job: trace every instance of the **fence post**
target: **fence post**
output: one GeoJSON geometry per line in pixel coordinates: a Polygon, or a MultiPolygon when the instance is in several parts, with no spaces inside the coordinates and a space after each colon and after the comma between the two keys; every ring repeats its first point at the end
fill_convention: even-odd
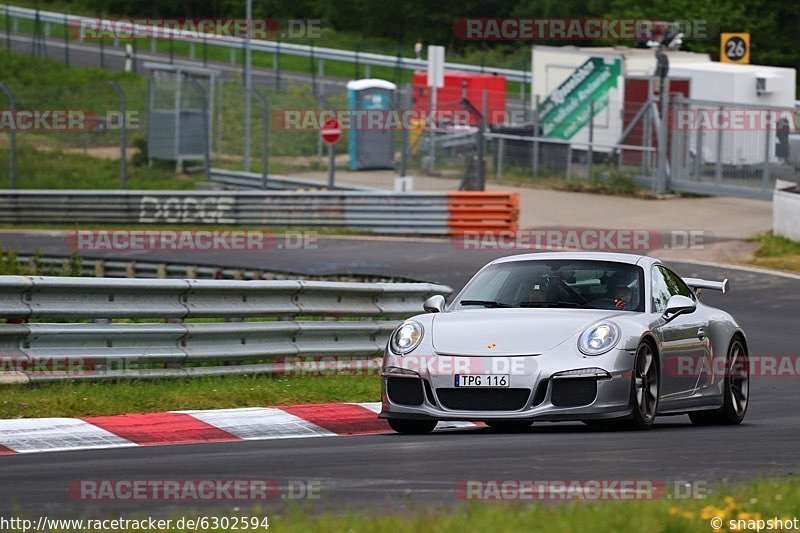
{"type": "Polygon", "coordinates": [[[281,69],[280,62],[281,54],[280,49],[281,41],[279,36],[276,42],[276,49],[274,57],[273,68],[275,72],[275,90],[280,92],[280,83],[281,69]]]}
{"type": "Polygon", "coordinates": [[[665,194],[667,186],[667,162],[668,132],[666,124],[668,118],[669,100],[669,79],[663,79],[661,90],[661,113],[659,126],[660,135],[658,135],[658,153],[657,157],[658,163],[657,174],[655,184],[655,194],[665,194]]]}
{"type": "Polygon", "coordinates": [[[68,17],[65,13],[64,18],[64,48],[65,64],[70,67],[69,40],[69,26],[68,17]]]}
{"type": "Polygon", "coordinates": [[[267,100],[257,91],[253,91],[253,94],[259,102],[261,108],[262,128],[262,155],[261,159],[262,165],[262,190],[268,190],[268,166],[269,144],[269,108],[267,100]]]}
{"type": "MultiPolygon", "coordinates": [[[[716,157],[715,168],[715,180],[718,185],[721,181],[722,175],[722,161],[723,139],[723,129],[721,128],[716,129],[717,135],[716,157]]],[[[723,106],[719,106],[719,116],[723,116],[724,108],[723,106]]]]}
{"type": "Polygon", "coordinates": [[[497,145],[496,166],[496,178],[498,182],[502,179],[503,169],[504,142],[504,138],[502,137],[498,139],[497,145]]]}
{"type": "Polygon", "coordinates": [[[534,135],[533,147],[532,173],[534,177],[538,177],[539,171],[539,143],[538,139],[540,135],[540,119],[539,115],[540,95],[537,94],[534,99],[533,120],[533,137],[534,135]]]}
{"type": "Polygon", "coordinates": [[[586,178],[590,181],[592,177],[593,153],[594,129],[594,100],[591,100],[589,107],[589,115],[588,136],[587,159],[587,174],[586,178]]]}
{"type": "Polygon", "coordinates": [[[5,10],[5,27],[6,47],[9,51],[11,47],[10,39],[11,29],[11,20],[9,12],[9,7],[6,3],[5,10]]]}
{"type": "Polygon", "coordinates": [[[121,189],[127,189],[127,162],[126,158],[127,144],[126,132],[127,128],[127,100],[126,95],[121,87],[116,81],[109,81],[110,85],[119,97],[120,110],[122,119],[120,134],[120,169],[121,189]]]}
{"type": "Polygon", "coordinates": [[[769,172],[770,150],[771,131],[770,128],[770,120],[766,120],[765,133],[765,144],[764,146],[765,150],[764,161],[762,171],[762,177],[761,184],[762,190],[767,189],[769,181],[769,172]]]}
{"type": "Polygon", "coordinates": [[[198,92],[201,98],[202,106],[202,115],[203,119],[202,126],[204,134],[203,141],[204,169],[206,177],[206,180],[210,180],[210,159],[209,146],[210,142],[209,119],[208,115],[209,111],[209,105],[207,92],[203,86],[196,80],[189,80],[189,84],[198,92]]]}
{"type": "Polygon", "coordinates": [[[485,191],[485,177],[486,169],[485,158],[486,140],[485,136],[487,125],[488,99],[488,92],[483,89],[482,96],[481,113],[479,129],[478,162],[478,191],[485,191]]]}
{"type": "Polygon", "coordinates": [[[313,43],[312,43],[309,50],[310,68],[311,79],[312,91],[312,95],[316,98],[318,94],[317,90],[316,79],[315,56],[313,43]]]}
{"type": "MultiPolygon", "coordinates": [[[[9,136],[9,189],[16,189],[16,135],[15,128],[9,128],[8,132],[9,136]]],[[[10,89],[4,84],[4,83],[0,83],[0,89],[5,95],[8,101],[9,109],[12,116],[15,114],[16,104],[14,96],[10,89]]]]}
{"type": "MultiPolygon", "coordinates": [[[[400,170],[400,176],[405,177],[407,173],[407,169],[409,152],[409,137],[410,133],[409,128],[410,124],[403,124],[402,131],[401,153],[400,170]]],[[[409,85],[406,90],[401,92],[402,106],[402,110],[404,113],[411,109],[411,100],[413,88],[409,85]]]]}
{"type": "Polygon", "coordinates": [[[703,130],[699,126],[696,132],[695,158],[694,165],[694,175],[699,182],[702,176],[703,164],[703,130]]]}
{"type": "Polygon", "coordinates": [[[357,43],[355,48],[354,69],[355,70],[353,79],[357,80],[359,77],[360,70],[359,65],[360,43],[357,43]]]}

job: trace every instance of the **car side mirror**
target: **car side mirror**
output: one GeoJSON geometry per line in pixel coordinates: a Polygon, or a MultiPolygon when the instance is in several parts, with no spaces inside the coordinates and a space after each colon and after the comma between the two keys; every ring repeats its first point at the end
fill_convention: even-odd
{"type": "Polygon", "coordinates": [[[441,295],[434,295],[429,298],[424,302],[423,307],[425,312],[429,313],[433,313],[442,312],[445,306],[445,298],[441,295]]]}
{"type": "Polygon", "coordinates": [[[680,315],[693,313],[696,309],[697,305],[695,301],[688,297],[680,295],[673,295],[668,300],[666,309],[662,316],[668,321],[669,321],[680,315]]]}

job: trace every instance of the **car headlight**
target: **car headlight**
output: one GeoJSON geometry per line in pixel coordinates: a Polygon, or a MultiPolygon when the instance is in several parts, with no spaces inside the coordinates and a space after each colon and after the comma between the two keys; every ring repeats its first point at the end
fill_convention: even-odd
{"type": "Polygon", "coordinates": [[[609,351],[616,345],[620,337],[620,333],[619,329],[615,324],[608,322],[603,322],[592,326],[585,330],[581,335],[578,342],[578,346],[581,352],[587,355],[600,355],[609,351]]]}
{"type": "Polygon", "coordinates": [[[423,335],[423,328],[418,322],[412,321],[408,321],[401,325],[392,335],[390,342],[390,347],[393,352],[399,355],[403,355],[412,351],[418,346],[422,339],[423,335]]]}

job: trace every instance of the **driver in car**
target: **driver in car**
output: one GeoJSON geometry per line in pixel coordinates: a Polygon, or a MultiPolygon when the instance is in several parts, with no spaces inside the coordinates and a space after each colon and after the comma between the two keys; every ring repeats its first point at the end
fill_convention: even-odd
{"type": "Polygon", "coordinates": [[[628,287],[624,285],[615,285],[610,287],[605,295],[591,302],[590,306],[603,309],[615,309],[627,310],[633,296],[633,291],[628,287]]]}

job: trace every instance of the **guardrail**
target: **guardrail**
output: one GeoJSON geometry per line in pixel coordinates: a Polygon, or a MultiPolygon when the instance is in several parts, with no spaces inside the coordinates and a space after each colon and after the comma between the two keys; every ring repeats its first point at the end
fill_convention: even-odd
{"type": "Polygon", "coordinates": [[[500,192],[395,193],[372,191],[121,191],[99,190],[8,190],[0,190],[0,223],[105,224],[200,224],[324,228],[335,228],[385,234],[438,235],[457,235],[467,231],[495,232],[516,230],[518,219],[518,193],[500,192]]]}
{"type": "Polygon", "coordinates": [[[453,290],[446,286],[427,283],[355,283],[296,281],[162,280],[97,279],[17,276],[0,276],[0,316],[9,323],[0,324],[0,384],[20,384],[43,381],[120,379],[206,375],[270,373],[293,364],[291,358],[343,356],[349,361],[370,360],[381,355],[391,331],[406,317],[422,312],[422,302],[433,294],[449,295],[453,290]],[[39,322],[44,319],[78,322],[39,322]]]}
{"type": "MultiPolygon", "coordinates": [[[[383,283],[405,283],[413,280],[397,276],[385,276],[366,274],[355,274],[305,275],[294,272],[235,267],[225,267],[196,264],[131,260],[129,261],[80,257],[80,272],[72,272],[71,275],[79,274],[84,276],[101,278],[190,279],[270,280],[299,280],[383,283]]],[[[70,271],[72,260],[71,256],[59,255],[17,255],[17,263],[26,268],[26,274],[39,275],[51,275],[70,271]]]]}
{"type": "MultiPolygon", "coordinates": [[[[269,174],[266,181],[266,190],[295,190],[300,189],[323,190],[363,191],[374,190],[369,188],[337,184],[333,188],[329,188],[324,182],[287,176],[269,174]]],[[[263,175],[257,173],[215,168],[211,168],[209,172],[209,180],[214,183],[227,186],[244,189],[265,190],[263,175]]]]}
{"type": "MultiPolygon", "coordinates": [[[[272,41],[251,39],[250,44],[251,50],[260,52],[275,53],[305,57],[313,57],[318,60],[327,60],[409,70],[427,70],[428,61],[420,59],[361,52],[272,41]]],[[[123,29],[133,31],[141,35],[153,35],[157,33],[149,26],[94,18],[6,5],[3,11],[7,16],[30,20],[39,20],[43,23],[76,25],[91,22],[97,24],[103,24],[107,27],[113,23],[123,29]]],[[[157,35],[172,37],[176,40],[197,43],[206,43],[241,50],[245,47],[245,38],[232,37],[181,30],[158,28],[157,35]]],[[[509,81],[530,83],[531,77],[529,72],[518,70],[447,62],[445,66],[445,70],[502,75],[509,81]]]]}

